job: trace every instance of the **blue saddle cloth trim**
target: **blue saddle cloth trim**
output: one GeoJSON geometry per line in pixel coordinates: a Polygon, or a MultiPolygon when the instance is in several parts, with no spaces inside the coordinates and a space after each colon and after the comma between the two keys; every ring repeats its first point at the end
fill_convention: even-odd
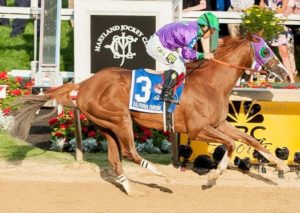
{"type": "MultiPolygon", "coordinates": [[[[142,112],[155,113],[163,113],[163,101],[159,100],[159,98],[161,91],[161,87],[163,80],[161,75],[157,75],[146,72],[144,69],[136,69],[138,70],[133,70],[132,75],[132,79],[130,96],[129,109],[142,112]]],[[[178,100],[180,99],[183,89],[183,84],[181,84],[174,93],[174,97],[178,100]]],[[[171,104],[167,111],[172,112],[176,109],[176,104],[171,104]]]]}

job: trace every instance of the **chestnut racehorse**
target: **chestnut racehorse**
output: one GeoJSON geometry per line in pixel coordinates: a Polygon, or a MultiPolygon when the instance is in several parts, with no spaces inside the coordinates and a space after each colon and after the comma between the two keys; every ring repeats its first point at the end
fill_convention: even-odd
{"type": "MultiPolygon", "coordinates": [[[[78,84],[70,83],[48,91],[45,95],[22,97],[20,101],[25,105],[20,109],[15,118],[15,126],[11,132],[15,136],[27,137],[29,128],[27,124],[31,123],[36,111],[47,101],[54,99],[59,103],[65,106],[78,107],[86,117],[99,126],[100,130],[108,143],[108,158],[117,177],[117,181],[122,184],[127,193],[130,193],[129,182],[122,167],[121,156],[133,161],[156,174],[161,175],[154,165],[144,159],[138,154],[134,145],[133,126],[133,121],[142,126],[163,130],[163,119],[161,114],[152,114],[128,110],[132,71],[121,68],[106,68],[78,84]],[[73,89],[78,91],[76,105],[71,101],[70,94],[73,89]]],[[[256,139],[232,126],[226,119],[228,112],[229,96],[237,81],[244,71],[243,69],[225,66],[211,61],[204,61],[202,65],[194,70],[185,80],[185,86],[180,103],[176,108],[174,113],[175,123],[175,131],[179,133],[186,133],[190,139],[196,140],[217,142],[226,145],[227,151],[216,169],[211,171],[208,176],[209,183],[214,183],[217,178],[227,167],[231,156],[235,148],[235,141],[240,141],[254,148],[271,162],[276,164],[278,169],[286,171],[290,169],[287,165],[259,143],[256,139]]],[[[250,46],[250,41],[242,38],[225,37],[223,45],[215,52],[215,58],[227,63],[234,64],[245,67],[249,67],[253,59],[253,52],[250,46]]]]}

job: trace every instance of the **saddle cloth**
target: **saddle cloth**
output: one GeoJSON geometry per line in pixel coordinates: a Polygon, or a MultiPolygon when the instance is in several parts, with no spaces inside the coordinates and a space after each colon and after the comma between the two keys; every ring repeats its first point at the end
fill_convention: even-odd
{"type": "MultiPolygon", "coordinates": [[[[163,75],[153,74],[148,72],[142,68],[143,69],[132,70],[132,79],[130,96],[129,109],[142,112],[155,113],[163,113],[164,107],[163,101],[159,100],[160,95],[164,79],[163,75]]],[[[175,86],[174,97],[175,99],[179,100],[181,96],[183,90],[184,84],[181,80],[178,85],[175,86]]],[[[176,104],[171,104],[169,108],[168,107],[168,112],[172,112],[175,110],[176,104]]]]}

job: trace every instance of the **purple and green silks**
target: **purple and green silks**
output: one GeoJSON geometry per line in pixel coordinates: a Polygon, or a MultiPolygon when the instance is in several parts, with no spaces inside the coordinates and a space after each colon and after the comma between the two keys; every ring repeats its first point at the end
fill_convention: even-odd
{"type": "Polygon", "coordinates": [[[195,60],[197,57],[197,51],[193,49],[193,48],[197,41],[199,34],[200,32],[201,34],[200,28],[197,23],[197,21],[191,21],[189,22],[176,22],[168,24],[163,27],[156,32],[156,34],[159,38],[162,45],[166,48],[171,50],[175,50],[179,48],[183,49],[182,50],[181,54],[184,59],[191,60],[195,60]]]}

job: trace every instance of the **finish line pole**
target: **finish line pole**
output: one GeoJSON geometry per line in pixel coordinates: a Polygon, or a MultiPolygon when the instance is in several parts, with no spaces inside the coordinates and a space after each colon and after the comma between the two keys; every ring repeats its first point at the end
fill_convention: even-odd
{"type": "Polygon", "coordinates": [[[74,115],[75,129],[76,147],[76,161],[81,162],[83,161],[83,155],[82,138],[82,134],[80,118],[80,112],[78,108],[75,108],[74,111],[74,115]]]}

